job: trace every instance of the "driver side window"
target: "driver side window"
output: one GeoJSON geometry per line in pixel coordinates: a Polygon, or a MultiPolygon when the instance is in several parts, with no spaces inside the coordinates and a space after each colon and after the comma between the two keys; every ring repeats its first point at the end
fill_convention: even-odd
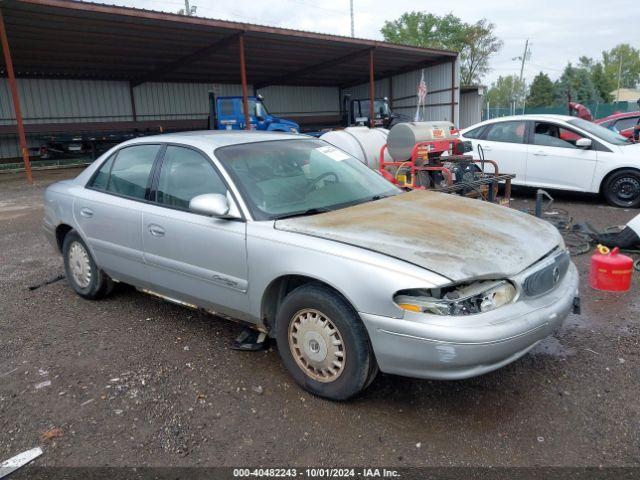
{"type": "Polygon", "coordinates": [[[533,143],[534,145],[554,147],[576,149],[576,141],[582,137],[582,136],[570,130],[553,123],[543,122],[535,122],[533,143]]]}

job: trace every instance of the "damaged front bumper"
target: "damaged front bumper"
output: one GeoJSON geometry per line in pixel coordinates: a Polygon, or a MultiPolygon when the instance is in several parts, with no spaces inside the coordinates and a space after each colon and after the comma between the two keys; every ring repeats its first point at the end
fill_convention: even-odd
{"type": "Polygon", "coordinates": [[[486,313],[465,317],[439,316],[406,312],[404,320],[363,313],[359,313],[369,334],[377,361],[381,371],[410,377],[447,380],[467,378],[490,372],[514,361],[525,354],[539,342],[559,328],[565,318],[575,307],[578,294],[578,271],[571,263],[566,274],[554,290],[536,298],[522,298],[511,304],[486,313]]]}

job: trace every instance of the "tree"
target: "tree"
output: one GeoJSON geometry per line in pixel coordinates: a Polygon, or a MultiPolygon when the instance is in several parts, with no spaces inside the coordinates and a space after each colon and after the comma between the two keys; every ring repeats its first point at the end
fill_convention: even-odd
{"type": "Polygon", "coordinates": [[[499,51],[503,43],[494,35],[495,25],[483,19],[473,24],[464,23],[461,19],[450,13],[444,16],[439,16],[428,13],[415,11],[405,13],[396,20],[386,21],[381,30],[385,40],[391,42],[433,48],[448,49],[460,52],[461,84],[466,85],[480,82],[484,75],[489,72],[489,60],[492,55],[499,51]]]}
{"type": "Polygon", "coordinates": [[[617,86],[617,82],[606,75],[602,63],[598,62],[593,67],[591,71],[591,78],[595,88],[603,102],[607,103],[613,101],[611,92],[615,90],[617,86]]]}
{"type": "Polygon", "coordinates": [[[602,52],[602,62],[605,76],[613,86],[613,90],[617,88],[618,80],[618,75],[621,67],[620,88],[635,88],[640,82],[640,50],[634,48],[628,44],[620,44],[610,50],[602,52]]]}
{"type": "Polygon", "coordinates": [[[532,107],[541,107],[552,106],[554,103],[554,85],[548,75],[542,72],[540,72],[532,81],[527,99],[527,106],[532,107]]]}
{"type": "Polygon", "coordinates": [[[554,92],[555,99],[558,104],[565,104],[568,100],[568,95],[571,95],[571,101],[584,104],[600,102],[602,100],[599,95],[592,81],[590,72],[584,68],[576,68],[569,62],[559,80],[557,80],[554,86],[555,94],[554,92]]]}
{"type": "Polygon", "coordinates": [[[514,101],[517,104],[522,103],[525,97],[525,86],[523,81],[522,83],[517,75],[511,75],[505,77],[501,76],[494,82],[493,82],[486,95],[485,101],[491,106],[496,107],[509,107],[514,101]]]}

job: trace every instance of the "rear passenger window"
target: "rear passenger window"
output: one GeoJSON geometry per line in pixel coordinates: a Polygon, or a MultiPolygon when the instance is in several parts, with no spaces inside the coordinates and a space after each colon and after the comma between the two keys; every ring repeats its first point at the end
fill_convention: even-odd
{"type": "Polygon", "coordinates": [[[154,162],[161,145],[135,145],[137,146],[125,147],[117,152],[106,186],[106,191],[120,195],[140,199],[144,199],[149,180],[149,176],[154,162]]]}
{"type": "Polygon", "coordinates": [[[189,201],[196,196],[204,194],[219,194],[226,195],[227,190],[224,183],[208,159],[198,152],[188,148],[173,146],[168,146],[165,152],[159,179],[157,193],[157,203],[185,210],[189,209],[189,201]]]}
{"type": "Polygon", "coordinates": [[[101,166],[94,176],[89,186],[96,189],[102,190],[106,189],[109,177],[110,171],[115,157],[115,153],[101,166]]]}
{"type": "Polygon", "coordinates": [[[462,135],[464,138],[472,139],[476,139],[480,138],[481,135],[483,130],[484,130],[485,126],[482,126],[475,128],[467,132],[462,135]]]}
{"type": "Polygon", "coordinates": [[[508,121],[504,122],[500,122],[489,125],[489,129],[485,137],[486,141],[491,141],[513,143],[524,143],[525,127],[525,122],[521,121],[508,121]]]}

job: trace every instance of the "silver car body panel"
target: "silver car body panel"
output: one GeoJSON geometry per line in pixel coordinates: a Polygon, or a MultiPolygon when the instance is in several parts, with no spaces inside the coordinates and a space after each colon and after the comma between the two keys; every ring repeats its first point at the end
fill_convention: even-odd
{"type": "Polygon", "coordinates": [[[215,148],[229,144],[290,139],[293,135],[261,132],[194,132],[149,137],[128,141],[106,153],[76,178],[49,186],[45,194],[44,231],[55,246],[57,227],[64,224],[79,232],[99,266],[116,279],[175,301],[215,311],[248,322],[263,330],[269,330],[265,320],[265,297],[269,287],[284,276],[299,275],[323,282],[342,294],[362,317],[382,371],[427,378],[458,378],[483,373],[514,360],[559,324],[566,315],[576,293],[577,279],[573,265],[559,286],[536,299],[524,298],[520,286],[526,273],[540,265],[539,259],[563,243],[554,227],[525,214],[473,200],[427,192],[413,192],[319,215],[276,221],[254,221],[233,181],[214,156],[215,148]],[[217,219],[141,201],[131,200],[84,188],[95,171],[113,151],[126,145],[163,142],[190,146],[208,154],[230,187],[236,219],[217,219]],[[488,278],[510,278],[519,291],[516,301],[487,313],[462,317],[435,316],[404,311],[392,299],[399,290],[444,286],[460,280],[488,278]],[[160,227],[164,235],[154,235],[151,230],[160,227]],[[83,208],[93,210],[90,216],[82,215],[83,208]]]}

